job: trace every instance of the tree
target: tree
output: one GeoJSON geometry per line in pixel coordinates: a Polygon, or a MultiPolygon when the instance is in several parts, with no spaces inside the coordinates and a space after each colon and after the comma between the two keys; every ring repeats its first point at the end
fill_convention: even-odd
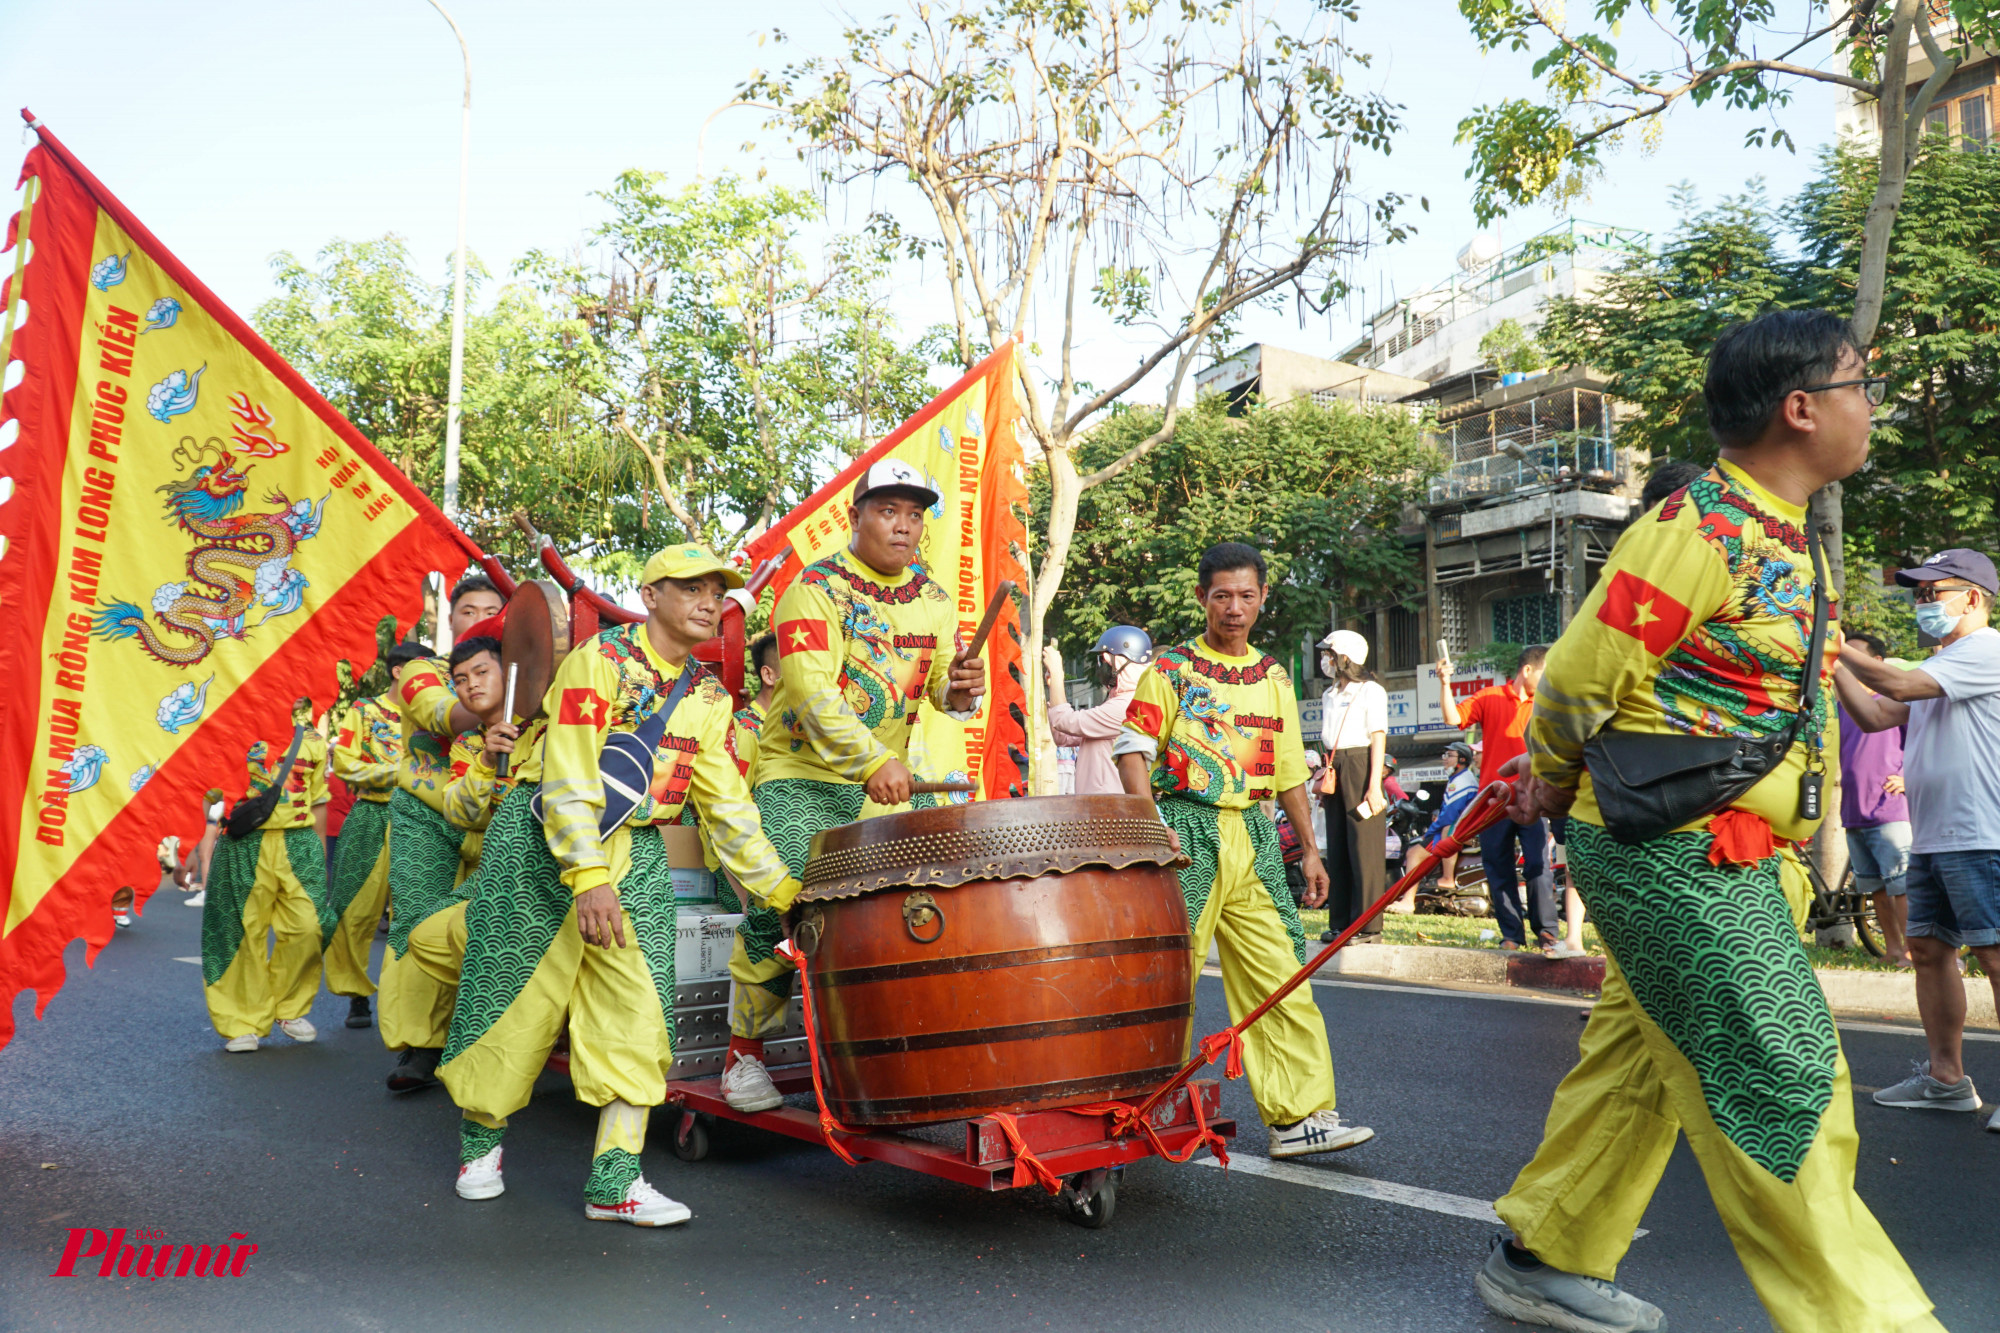
{"type": "MultiPolygon", "coordinates": [[[[1875,339],[1889,239],[1930,104],[1975,43],[2000,41],[2000,14],[1985,0],[1894,0],[1864,0],[1844,8],[1809,0],[1799,31],[1780,31],[1778,0],[1679,0],[1641,6],[1633,0],[1599,0],[1582,24],[1572,24],[1557,0],[1460,0],[1460,8],[1484,50],[1527,50],[1538,41],[1546,44],[1533,69],[1550,94],[1548,103],[1514,99],[1478,108],[1459,125],[1458,141],[1472,145],[1475,212],[1483,223],[1522,203],[1579,194],[1602,165],[1604,151],[1634,128],[1656,134],[1666,113],[1683,101],[1699,106],[1717,98],[1735,109],[1775,111],[1788,104],[1799,80],[1844,86],[1879,107],[1880,144],[1852,306],[1856,342],[1867,348],[1875,339]],[[1623,59],[1613,41],[1625,21],[1642,13],[1669,37],[1678,54],[1670,67],[1650,69],[1623,59]],[[1845,72],[1799,63],[1791,57],[1828,38],[1847,65],[1845,72]],[[1913,99],[1906,99],[1911,46],[1920,44],[1934,69],[1913,99]],[[1945,51],[1934,31],[1947,8],[1955,28],[1953,50],[1945,51]],[[1759,52],[1765,42],[1784,48],[1772,56],[1759,52]]],[[[1748,143],[1793,146],[1789,133],[1770,123],[1748,131],[1748,143]]]]}
{"type": "MultiPolygon", "coordinates": [[[[1875,372],[1890,377],[1890,398],[1872,433],[1870,466],[1846,486],[1850,534],[1866,534],[1863,545],[1895,562],[1914,563],[1937,549],[1952,546],[2000,547],[2000,268],[2000,154],[1958,150],[1939,136],[1927,145],[1913,169],[1888,256],[1882,317],[1877,330],[1875,372]]],[[[1870,163],[1851,154],[1836,152],[1789,210],[1788,223],[1803,253],[1791,283],[1797,304],[1835,305],[1855,288],[1863,255],[1864,216],[1871,203],[1870,163]]]]}
{"type": "MultiPolygon", "coordinates": [[[[1394,533],[1403,506],[1418,497],[1437,460],[1406,413],[1300,400],[1276,407],[1256,405],[1234,417],[1220,395],[1209,395],[1182,417],[1172,435],[1114,478],[1082,495],[1073,542],[1078,569],[1052,604],[1050,630],[1073,645],[1087,644],[1113,624],[1139,624],[1162,644],[1193,637],[1205,623],[1196,601],[1196,567],[1202,552],[1219,541],[1247,541],[1264,553],[1273,594],[1255,630],[1258,641],[1283,653],[1303,632],[1322,633],[1336,587],[1344,600],[1399,598],[1419,588],[1422,569],[1394,533]]],[[[1101,467],[1159,430],[1165,410],[1154,406],[1118,411],[1086,432],[1076,446],[1079,467],[1101,467]]],[[[1044,518],[1051,498],[1047,480],[1038,478],[1032,497],[1038,520],[1044,518]]]]}
{"type": "MultiPolygon", "coordinates": [[[[1869,465],[1844,485],[1844,505],[1854,521],[1844,545],[1874,563],[1912,563],[1945,546],[2000,546],[2000,450],[1993,427],[2000,422],[2000,209],[2000,155],[1956,151],[1940,140],[1919,155],[1896,227],[1876,343],[1878,369],[1891,379],[1889,399],[1875,421],[1869,465]]],[[[1780,210],[1754,191],[1687,217],[1653,255],[1634,257],[1587,298],[1551,301],[1540,338],[1559,361],[1591,364],[1607,375],[1610,392],[1642,409],[1619,428],[1621,443],[1706,462],[1716,456],[1701,398],[1706,352],[1723,329],[1767,309],[1836,304],[1857,282],[1865,214],[1874,193],[1868,160],[1832,151],[1799,198],[1780,210]]]]}
{"type": "MultiPolygon", "coordinates": [[[[629,502],[640,478],[585,414],[562,346],[575,332],[546,314],[531,292],[516,285],[495,293],[490,308],[471,314],[467,321],[461,491],[462,519],[475,542],[520,569],[535,557],[508,518],[516,507],[526,507],[565,550],[638,551],[644,544],[636,507],[629,502]]],[[[363,242],[331,241],[310,266],[287,251],[272,259],[279,294],[256,309],[253,321],[264,337],[380,450],[432,496],[440,495],[449,352],[449,283],[428,284],[418,275],[404,242],[394,235],[363,242]]],[[[474,262],[468,265],[475,295],[484,287],[485,272],[474,262]]]]}
{"type": "Polygon", "coordinates": [[[1590,295],[1549,301],[1539,340],[1558,364],[1586,364],[1606,375],[1608,392],[1642,410],[1619,427],[1620,443],[1650,450],[1654,456],[1713,461],[1716,448],[1706,426],[1703,388],[1708,350],[1722,331],[1769,308],[1791,304],[1792,276],[1779,250],[1779,222],[1762,193],[1755,190],[1690,215],[1649,254],[1635,254],[1616,267],[1590,295]]]}
{"type": "Polygon", "coordinates": [[[1538,342],[1517,320],[1510,317],[1501,321],[1480,340],[1479,349],[1481,360],[1504,373],[1523,373],[1541,369],[1548,365],[1548,359],[1538,342]]]}
{"type": "Polygon", "coordinates": [[[643,514],[656,496],[684,532],[727,551],[754,535],[797,502],[849,443],[848,422],[899,420],[931,396],[918,359],[896,348],[882,295],[883,263],[862,237],[836,242],[827,272],[811,275],[797,242],[800,227],[821,217],[817,201],[796,189],[751,190],[730,174],[672,191],[659,173],[627,171],[601,197],[611,216],[588,236],[594,255],[533,252],[519,266],[584,333],[570,348],[572,373],[604,431],[637,454],[651,489],[639,486],[643,514]]]}
{"type": "MultiPolygon", "coordinates": [[[[1343,293],[1340,271],[1361,240],[1347,194],[1349,145],[1387,147],[1396,108],[1343,83],[1344,48],[1338,26],[1354,14],[1354,0],[1324,0],[1304,30],[1290,31],[1269,16],[1270,4],[1192,0],[1002,0],[931,5],[914,0],[903,15],[847,30],[842,52],[751,77],[739,96],[775,108],[774,122],[801,138],[827,189],[909,183],[928,224],[906,231],[886,215],[877,226],[915,252],[941,261],[962,366],[1042,317],[1053,323],[1054,371],[1022,375],[1022,424],[1039,449],[1050,495],[1024,623],[1029,660],[1038,658],[1044,620],[1063,584],[1081,495],[1112,480],[1173,435],[1196,353],[1246,308],[1292,298],[1320,308],[1343,293]],[[1076,453],[1084,427],[1157,373],[1165,378],[1156,428],[1082,471],[1076,453]],[[1095,309],[1141,343],[1130,370],[1101,387],[1079,382],[1075,360],[1080,331],[1095,309]]],[[[1373,218],[1393,235],[1398,195],[1379,200],[1373,218]]]]}

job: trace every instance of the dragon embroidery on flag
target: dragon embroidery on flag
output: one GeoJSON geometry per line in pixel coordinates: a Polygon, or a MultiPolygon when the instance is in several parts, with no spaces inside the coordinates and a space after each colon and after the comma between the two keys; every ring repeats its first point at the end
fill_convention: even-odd
{"type": "Polygon", "coordinates": [[[265,503],[279,505],[276,511],[244,513],[252,464],[237,468],[219,441],[212,439],[198,449],[186,437],[172,457],[195,465],[187,476],[157,488],[166,498],[167,520],[196,541],[186,561],[186,579],[161,584],[152,597],[153,621],[134,603],[114,599],[96,612],[93,627],[98,637],[111,640],[134,638],[148,655],[170,664],[190,667],[206,658],[218,640],[247,638],[246,615],[256,607],[266,608],[256,624],[300,610],[308,580],[289,563],[301,543],[318,535],[327,499],[291,501],[281,490],[265,496],[265,503]],[[189,642],[169,641],[167,633],[189,642]]]}

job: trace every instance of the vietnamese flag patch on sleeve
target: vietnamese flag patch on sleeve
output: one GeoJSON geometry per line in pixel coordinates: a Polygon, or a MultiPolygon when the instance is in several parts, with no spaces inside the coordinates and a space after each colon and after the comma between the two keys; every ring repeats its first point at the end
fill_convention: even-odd
{"type": "Polygon", "coordinates": [[[400,694],[404,705],[414,705],[421,693],[426,690],[446,688],[444,680],[432,670],[412,672],[402,683],[400,694]]]}
{"type": "Polygon", "coordinates": [[[1638,640],[1651,656],[1663,657],[1686,636],[1692,615],[1687,607],[1660,589],[1627,571],[1620,570],[1614,575],[1596,617],[1606,625],[1638,640]]]}
{"type": "Polygon", "coordinates": [[[1128,707],[1124,723],[1147,735],[1157,738],[1161,735],[1164,721],[1163,712],[1157,704],[1135,698],[1128,707]]]}
{"type": "Polygon", "coordinates": [[[591,687],[564,689],[560,697],[557,721],[563,725],[584,725],[602,729],[605,723],[609,703],[591,687]]]}
{"type": "Polygon", "coordinates": [[[798,651],[829,651],[829,636],[827,624],[822,621],[807,619],[796,619],[783,622],[778,626],[777,633],[781,656],[798,651]]]}

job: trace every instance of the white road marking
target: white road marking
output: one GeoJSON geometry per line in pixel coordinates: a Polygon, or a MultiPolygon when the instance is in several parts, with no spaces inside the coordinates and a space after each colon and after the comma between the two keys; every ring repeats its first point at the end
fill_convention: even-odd
{"type": "Polygon", "coordinates": [[[199,965],[203,962],[202,958],[198,956],[192,957],[174,957],[172,961],[177,961],[199,965]]]}
{"type": "MultiPolygon", "coordinates": [[[[1836,1025],[1845,1030],[1919,1037],[1924,1036],[1922,1028],[1914,1025],[1907,1026],[1857,1021],[1841,1021],[1836,1025]]],[[[1973,1041],[2000,1042],[2000,1033],[1966,1028],[1962,1034],[1964,1040],[1973,1041]]]]}
{"type": "MultiPolygon", "coordinates": [[[[1242,1153],[1232,1155],[1228,1170],[1461,1217],[1495,1226],[1503,1226],[1490,1201],[1411,1186],[1315,1169],[1242,1153]]],[[[1197,1165],[1220,1169],[1222,1164],[1205,1155],[1195,1160],[1197,1165]]],[[[1634,1239],[1648,1234],[1643,1228],[1634,1232],[1634,1239]]]]}

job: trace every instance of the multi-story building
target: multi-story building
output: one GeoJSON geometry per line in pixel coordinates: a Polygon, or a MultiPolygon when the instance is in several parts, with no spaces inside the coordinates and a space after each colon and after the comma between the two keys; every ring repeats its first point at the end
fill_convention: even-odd
{"type": "MultiPolygon", "coordinates": [[[[1937,92],[1926,114],[1928,133],[1951,135],[1966,150],[1983,150],[1991,146],[2000,127],[2000,52],[1974,44],[1961,52],[1957,45],[1960,35],[1946,0],[1933,0],[1930,6],[1934,41],[1948,53],[1961,53],[1960,64],[1937,92]]],[[[1844,144],[1872,152],[1880,143],[1879,108],[1876,100],[1844,87],[1839,89],[1835,111],[1835,131],[1844,144]]],[[[1906,109],[1936,69],[1920,43],[1912,43],[1907,70],[1906,109]]]]}
{"type": "Polygon", "coordinates": [[[1402,375],[1303,353],[1267,344],[1252,344],[1196,373],[1197,392],[1226,394],[1234,413],[1253,398],[1273,406],[1306,397],[1322,403],[1340,401],[1352,404],[1375,405],[1401,401],[1427,388],[1426,382],[1402,375]]]}

